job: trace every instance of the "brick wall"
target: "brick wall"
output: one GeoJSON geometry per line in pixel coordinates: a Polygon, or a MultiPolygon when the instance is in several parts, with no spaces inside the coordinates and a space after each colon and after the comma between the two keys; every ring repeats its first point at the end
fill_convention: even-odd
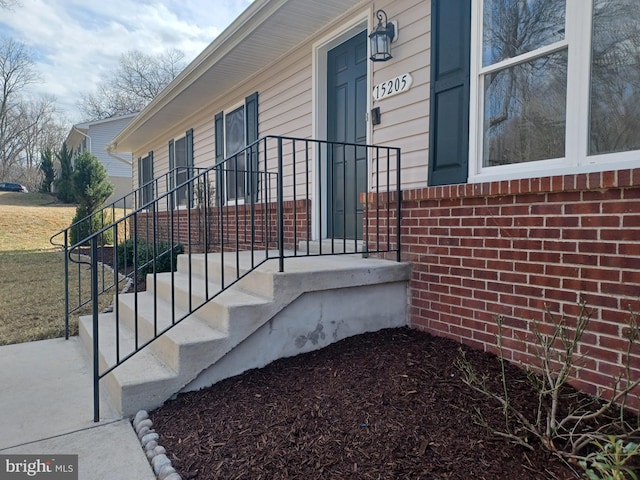
{"type": "MultiPolygon", "coordinates": [[[[535,350],[531,343],[531,319],[547,323],[545,308],[557,316],[566,315],[569,324],[574,323],[581,297],[593,311],[592,320],[578,351],[587,356],[573,384],[586,392],[609,396],[613,376],[620,373],[626,323],[630,309],[640,313],[640,169],[620,171],[427,188],[403,192],[402,259],[414,263],[410,289],[410,323],[413,327],[453,339],[473,347],[496,353],[496,315],[503,315],[506,357],[515,362],[531,360],[535,350]]],[[[632,361],[633,375],[640,377],[640,349],[634,348],[632,361]]],[[[635,406],[639,406],[640,388],[635,391],[635,406]]],[[[370,218],[370,228],[375,228],[376,220],[370,218]]],[[[379,226],[384,229],[388,221],[382,220],[379,226]]],[[[391,218],[390,234],[395,234],[391,218]]]]}
{"type": "MultiPolygon", "coordinates": [[[[205,243],[207,243],[209,252],[218,251],[222,246],[225,250],[248,249],[253,245],[255,249],[277,248],[277,213],[276,204],[255,204],[252,210],[250,205],[235,205],[219,208],[213,207],[205,211],[197,208],[158,212],[155,217],[148,213],[137,214],[137,230],[139,238],[151,239],[155,235],[158,240],[167,241],[173,236],[173,241],[183,244],[193,252],[203,252],[205,243]],[[208,235],[204,234],[208,228],[208,235]],[[254,231],[253,240],[251,235],[254,231]]],[[[293,249],[295,243],[306,239],[311,227],[308,221],[310,202],[301,200],[296,202],[290,201],[284,202],[284,245],[286,249],[293,249]]]]}

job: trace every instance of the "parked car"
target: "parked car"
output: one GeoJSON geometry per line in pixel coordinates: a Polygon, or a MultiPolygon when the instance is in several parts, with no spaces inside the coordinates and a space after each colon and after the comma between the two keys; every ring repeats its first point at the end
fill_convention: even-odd
{"type": "Polygon", "coordinates": [[[19,192],[28,193],[28,189],[23,185],[17,183],[5,182],[0,182],[0,191],[4,191],[19,192]]]}

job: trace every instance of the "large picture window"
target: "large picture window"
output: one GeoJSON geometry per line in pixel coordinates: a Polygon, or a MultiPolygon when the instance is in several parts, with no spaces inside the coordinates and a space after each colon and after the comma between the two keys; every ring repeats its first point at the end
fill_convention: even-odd
{"type": "Polygon", "coordinates": [[[471,177],[517,177],[528,171],[541,175],[558,171],[603,169],[633,159],[629,154],[640,149],[640,9],[640,0],[478,0],[474,3],[473,22],[476,33],[472,42],[472,119],[472,134],[476,135],[471,147],[471,177]]]}

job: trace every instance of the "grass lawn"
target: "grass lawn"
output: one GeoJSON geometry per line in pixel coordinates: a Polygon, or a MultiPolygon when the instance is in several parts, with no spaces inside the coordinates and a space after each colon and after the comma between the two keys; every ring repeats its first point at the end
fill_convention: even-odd
{"type": "Polygon", "coordinates": [[[75,205],[62,204],[58,203],[55,198],[49,195],[37,193],[28,193],[0,192],[0,252],[31,251],[44,249],[49,250],[53,248],[48,239],[54,234],[70,225],[75,213],[75,205]]]}
{"type": "MultiPolygon", "coordinates": [[[[69,226],[75,213],[75,206],[60,204],[49,194],[0,192],[0,264],[2,268],[0,281],[0,345],[10,344],[64,336],[64,254],[49,243],[49,239],[52,235],[69,226]]],[[[82,287],[84,291],[89,291],[89,275],[83,274],[86,284],[82,287]]],[[[72,332],[77,334],[77,316],[72,319],[72,332]]],[[[77,278],[77,265],[69,273],[77,278]]]]}

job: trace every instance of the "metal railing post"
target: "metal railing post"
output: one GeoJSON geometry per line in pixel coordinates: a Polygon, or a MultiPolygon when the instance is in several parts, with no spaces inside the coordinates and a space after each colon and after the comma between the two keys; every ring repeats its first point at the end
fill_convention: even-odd
{"type": "Polygon", "coordinates": [[[68,254],[69,256],[68,245],[68,230],[64,230],[64,256],[65,260],[64,263],[65,285],[65,340],[69,340],[69,280],[69,261],[68,254]]]}
{"type": "Polygon", "coordinates": [[[278,155],[277,198],[278,232],[279,256],[279,272],[284,272],[284,217],[283,194],[283,147],[282,138],[278,136],[277,149],[278,155]]]}
{"type": "Polygon", "coordinates": [[[97,259],[98,249],[98,240],[97,236],[93,236],[91,242],[91,277],[92,299],[92,310],[93,350],[93,384],[94,390],[93,394],[94,398],[94,422],[98,423],[100,419],[99,390],[99,353],[98,349],[99,345],[98,336],[98,317],[99,313],[98,302],[98,263],[97,259]]]}
{"type": "Polygon", "coordinates": [[[400,169],[401,165],[401,152],[398,148],[397,152],[396,173],[396,181],[397,185],[396,190],[396,234],[397,256],[396,260],[400,263],[401,259],[401,205],[402,201],[401,188],[401,173],[400,169]]]}

